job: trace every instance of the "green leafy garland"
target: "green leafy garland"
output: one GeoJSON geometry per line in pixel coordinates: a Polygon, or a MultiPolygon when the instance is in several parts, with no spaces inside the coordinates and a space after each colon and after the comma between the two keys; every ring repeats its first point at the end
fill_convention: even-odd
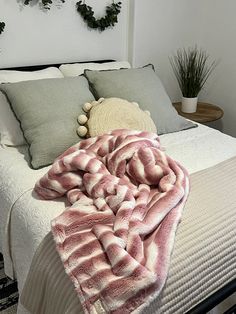
{"type": "Polygon", "coordinates": [[[121,2],[115,3],[114,2],[109,6],[106,7],[106,15],[100,19],[96,19],[94,16],[94,12],[91,7],[85,4],[84,1],[80,1],[76,3],[77,9],[77,10],[83,18],[84,20],[87,24],[89,28],[96,29],[103,31],[107,28],[109,27],[113,27],[118,21],[117,17],[121,10],[121,2]]]}
{"type": "MultiPolygon", "coordinates": [[[[77,10],[87,24],[89,28],[96,29],[103,31],[108,27],[112,27],[118,22],[118,18],[117,17],[121,10],[121,2],[114,3],[114,0],[111,5],[106,7],[106,15],[100,19],[96,19],[94,16],[94,12],[92,8],[84,3],[84,1],[80,1],[76,3],[77,10]]],[[[50,10],[51,5],[53,2],[53,0],[37,0],[40,1],[45,9],[50,10]]],[[[5,27],[5,23],[4,22],[0,22],[0,34],[4,31],[5,27]]],[[[24,5],[28,5],[34,0],[22,0],[24,1],[24,5]]],[[[65,0],[58,0],[65,4],[65,0]]]]}
{"type": "MultiPolygon", "coordinates": [[[[53,2],[53,0],[41,0],[42,4],[45,9],[50,10],[50,7],[53,2]]],[[[24,5],[28,5],[34,0],[24,0],[24,5]]],[[[59,0],[63,3],[66,1],[64,0],[59,0]]]]}
{"type": "Polygon", "coordinates": [[[5,23],[4,22],[0,22],[0,34],[4,31],[5,25],[5,23]]]}

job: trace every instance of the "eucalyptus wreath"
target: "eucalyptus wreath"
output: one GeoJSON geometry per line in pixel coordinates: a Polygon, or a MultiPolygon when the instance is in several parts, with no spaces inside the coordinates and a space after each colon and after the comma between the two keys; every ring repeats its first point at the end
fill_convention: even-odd
{"type": "Polygon", "coordinates": [[[113,27],[118,21],[117,17],[121,10],[121,2],[114,3],[114,0],[111,5],[106,7],[106,15],[100,19],[96,19],[94,16],[94,12],[92,8],[84,3],[84,1],[80,1],[76,3],[77,9],[77,10],[87,24],[89,28],[96,29],[103,31],[107,28],[109,27],[113,27]]]}
{"type": "Polygon", "coordinates": [[[4,22],[0,22],[0,34],[4,31],[5,25],[5,23],[4,22]]]}
{"type": "MultiPolygon", "coordinates": [[[[53,2],[53,0],[40,0],[42,4],[45,9],[50,10],[50,7],[53,2]]],[[[28,5],[34,0],[24,0],[24,5],[28,5]]],[[[58,0],[63,3],[66,1],[64,0],[58,0]]]]}
{"type": "MultiPolygon", "coordinates": [[[[77,10],[90,28],[95,29],[102,31],[109,27],[113,27],[118,21],[118,16],[121,10],[121,4],[123,3],[119,2],[115,3],[114,0],[113,1],[113,2],[110,6],[106,6],[106,15],[100,19],[96,19],[94,16],[94,12],[91,6],[86,5],[84,1],[78,1],[76,4],[77,10]]],[[[38,0],[42,5],[45,9],[50,10],[52,4],[54,0],[38,0]]],[[[0,34],[4,31],[5,27],[5,23],[4,22],[0,22],[0,34]]],[[[28,5],[34,0],[23,0],[24,5],[28,5]]],[[[65,3],[66,0],[56,0],[65,3]]]]}

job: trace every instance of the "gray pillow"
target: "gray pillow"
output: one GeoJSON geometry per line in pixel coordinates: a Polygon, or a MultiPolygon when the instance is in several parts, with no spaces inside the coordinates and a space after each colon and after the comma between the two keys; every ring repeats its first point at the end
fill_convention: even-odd
{"type": "Polygon", "coordinates": [[[156,125],[158,134],[162,134],[174,132],[190,128],[196,125],[179,116],[172,104],[160,80],[154,71],[152,64],[147,66],[142,68],[124,69],[119,70],[97,71],[85,70],[85,75],[88,80],[96,98],[104,97],[105,98],[114,97],[123,98],[129,101],[137,102],[143,110],[147,110],[151,112],[151,117],[156,125]]]}
{"type": "Polygon", "coordinates": [[[35,169],[51,164],[55,158],[72,145],[76,143],[80,140],[76,132],[78,126],[77,118],[79,114],[83,113],[82,106],[85,102],[89,102],[95,99],[89,89],[88,83],[85,77],[74,77],[72,78],[67,78],[49,79],[30,81],[16,83],[2,84],[0,88],[6,95],[11,105],[12,109],[20,123],[22,129],[26,140],[29,145],[29,150],[31,157],[31,166],[35,169]]]}

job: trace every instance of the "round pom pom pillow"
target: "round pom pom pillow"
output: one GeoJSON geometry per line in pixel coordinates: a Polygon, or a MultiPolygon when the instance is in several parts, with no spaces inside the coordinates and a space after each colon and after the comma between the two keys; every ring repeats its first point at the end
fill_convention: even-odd
{"type": "MultiPolygon", "coordinates": [[[[156,133],[157,131],[156,127],[148,111],[144,111],[140,109],[137,103],[133,103],[123,99],[117,98],[109,98],[105,99],[103,98],[95,102],[91,103],[90,107],[87,102],[84,110],[89,116],[88,120],[83,128],[79,127],[78,130],[78,135],[82,137],[90,135],[91,137],[101,135],[115,129],[130,129],[146,131],[156,133]],[[87,126],[87,132],[84,131],[87,126]]],[[[78,122],[82,121],[81,125],[84,125],[85,117],[78,116],[78,122]]]]}

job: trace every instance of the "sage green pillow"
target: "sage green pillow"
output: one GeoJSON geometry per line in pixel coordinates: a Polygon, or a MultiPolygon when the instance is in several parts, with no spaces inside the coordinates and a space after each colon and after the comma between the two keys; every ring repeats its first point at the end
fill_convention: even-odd
{"type": "Polygon", "coordinates": [[[80,140],[77,134],[78,123],[77,120],[78,115],[83,113],[82,107],[84,103],[95,99],[89,89],[88,83],[85,77],[74,77],[72,78],[67,78],[47,79],[6,84],[2,84],[0,88],[6,95],[11,105],[12,109],[20,123],[25,138],[29,146],[29,150],[31,157],[31,166],[35,169],[51,164],[57,156],[64,152],[67,148],[76,143],[80,140]]]}
{"type": "Polygon", "coordinates": [[[161,82],[154,70],[152,65],[147,66],[142,68],[122,69],[118,70],[98,71],[85,70],[85,74],[96,98],[105,97],[103,98],[115,97],[122,98],[132,102],[137,102],[143,110],[147,110],[151,112],[151,117],[155,124],[159,135],[162,134],[174,132],[190,128],[196,125],[178,115],[178,114],[171,102],[161,82]]]}

